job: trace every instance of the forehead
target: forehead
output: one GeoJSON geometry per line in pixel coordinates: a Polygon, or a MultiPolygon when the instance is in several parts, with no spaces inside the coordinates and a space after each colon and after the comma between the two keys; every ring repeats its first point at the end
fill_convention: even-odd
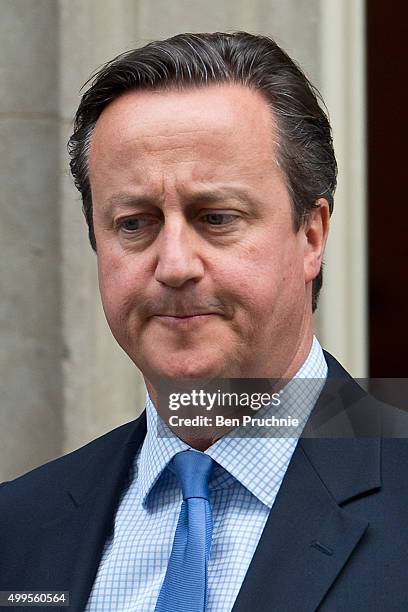
{"type": "Polygon", "coordinates": [[[139,137],[151,142],[154,150],[154,140],[183,134],[188,135],[204,130],[208,136],[235,135],[237,140],[242,132],[247,135],[265,133],[265,144],[270,145],[275,130],[272,112],[263,96],[258,92],[244,86],[235,84],[225,84],[184,90],[164,91],[130,91],[122,95],[106,107],[97,121],[91,142],[99,144],[105,139],[119,141],[125,145],[128,137],[139,137]]]}
{"type": "Polygon", "coordinates": [[[91,141],[89,157],[89,166],[92,190],[100,185],[114,189],[116,183],[122,182],[153,186],[166,181],[193,182],[241,181],[247,179],[255,184],[266,173],[280,173],[276,161],[276,133],[274,116],[264,97],[258,92],[241,85],[227,84],[178,91],[133,91],[125,93],[106,107],[97,121],[91,141]]]}

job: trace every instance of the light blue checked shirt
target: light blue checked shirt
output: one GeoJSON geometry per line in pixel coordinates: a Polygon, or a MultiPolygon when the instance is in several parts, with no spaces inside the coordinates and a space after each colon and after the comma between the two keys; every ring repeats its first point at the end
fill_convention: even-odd
{"type": "MultiPolygon", "coordinates": [[[[157,436],[157,427],[170,431],[161,420],[147,395],[147,434],[143,444],[135,457],[130,476],[130,485],[123,491],[116,515],[113,534],[106,542],[96,578],[86,608],[87,612],[115,611],[126,612],[153,612],[166,571],[182,501],[181,491],[173,472],[166,467],[175,454],[190,447],[173,434],[163,438],[157,436]]],[[[227,435],[220,439],[205,451],[216,463],[210,486],[210,499],[213,515],[213,531],[211,553],[208,569],[208,612],[231,612],[298,440],[293,437],[231,437],[227,435]]],[[[285,408],[287,414],[308,416],[316,401],[327,375],[327,365],[320,345],[314,337],[310,354],[294,378],[314,379],[315,384],[297,387],[285,408]]]]}

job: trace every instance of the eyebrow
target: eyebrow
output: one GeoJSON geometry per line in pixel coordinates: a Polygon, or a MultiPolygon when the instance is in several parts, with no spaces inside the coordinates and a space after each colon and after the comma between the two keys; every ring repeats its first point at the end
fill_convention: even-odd
{"type": "Polygon", "coordinates": [[[124,193],[119,193],[113,194],[107,198],[104,207],[106,210],[110,210],[114,208],[128,208],[133,207],[137,205],[157,205],[158,200],[156,197],[152,196],[138,194],[124,193]]]}
{"type": "MultiPolygon", "coordinates": [[[[227,198],[233,198],[238,200],[247,205],[251,204],[255,206],[259,205],[258,200],[244,189],[230,186],[231,187],[225,187],[197,190],[182,197],[183,203],[187,206],[196,205],[200,203],[217,203],[227,198]]],[[[152,195],[144,194],[120,193],[112,194],[106,201],[105,207],[108,210],[115,208],[125,209],[137,206],[157,206],[163,203],[163,198],[152,195]]]]}

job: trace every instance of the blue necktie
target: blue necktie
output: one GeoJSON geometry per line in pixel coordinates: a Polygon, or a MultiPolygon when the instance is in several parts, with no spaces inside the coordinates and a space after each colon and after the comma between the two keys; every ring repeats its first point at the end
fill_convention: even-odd
{"type": "Polygon", "coordinates": [[[208,486],[214,463],[211,458],[203,453],[192,450],[186,450],[175,455],[172,462],[177,478],[182,488],[183,500],[174,539],[173,546],[163,584],[156,605],[155,612],[205,612],[207,603],[207,566],[210,552],[212,532],[212,518],[208,486]]]}

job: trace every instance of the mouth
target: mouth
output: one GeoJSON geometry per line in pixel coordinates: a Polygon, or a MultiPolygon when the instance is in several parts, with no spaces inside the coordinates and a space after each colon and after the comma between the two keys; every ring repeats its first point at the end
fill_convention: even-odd
{"type": "Polygon", "coordinates": [[[191,326],[195,326],[200,325],[206,322],[216,315],[214,313],[194,313],[186,315],[178,315],[158,314],[151,317],[164,325],[175,328],[187,328],[191,326]]]}

